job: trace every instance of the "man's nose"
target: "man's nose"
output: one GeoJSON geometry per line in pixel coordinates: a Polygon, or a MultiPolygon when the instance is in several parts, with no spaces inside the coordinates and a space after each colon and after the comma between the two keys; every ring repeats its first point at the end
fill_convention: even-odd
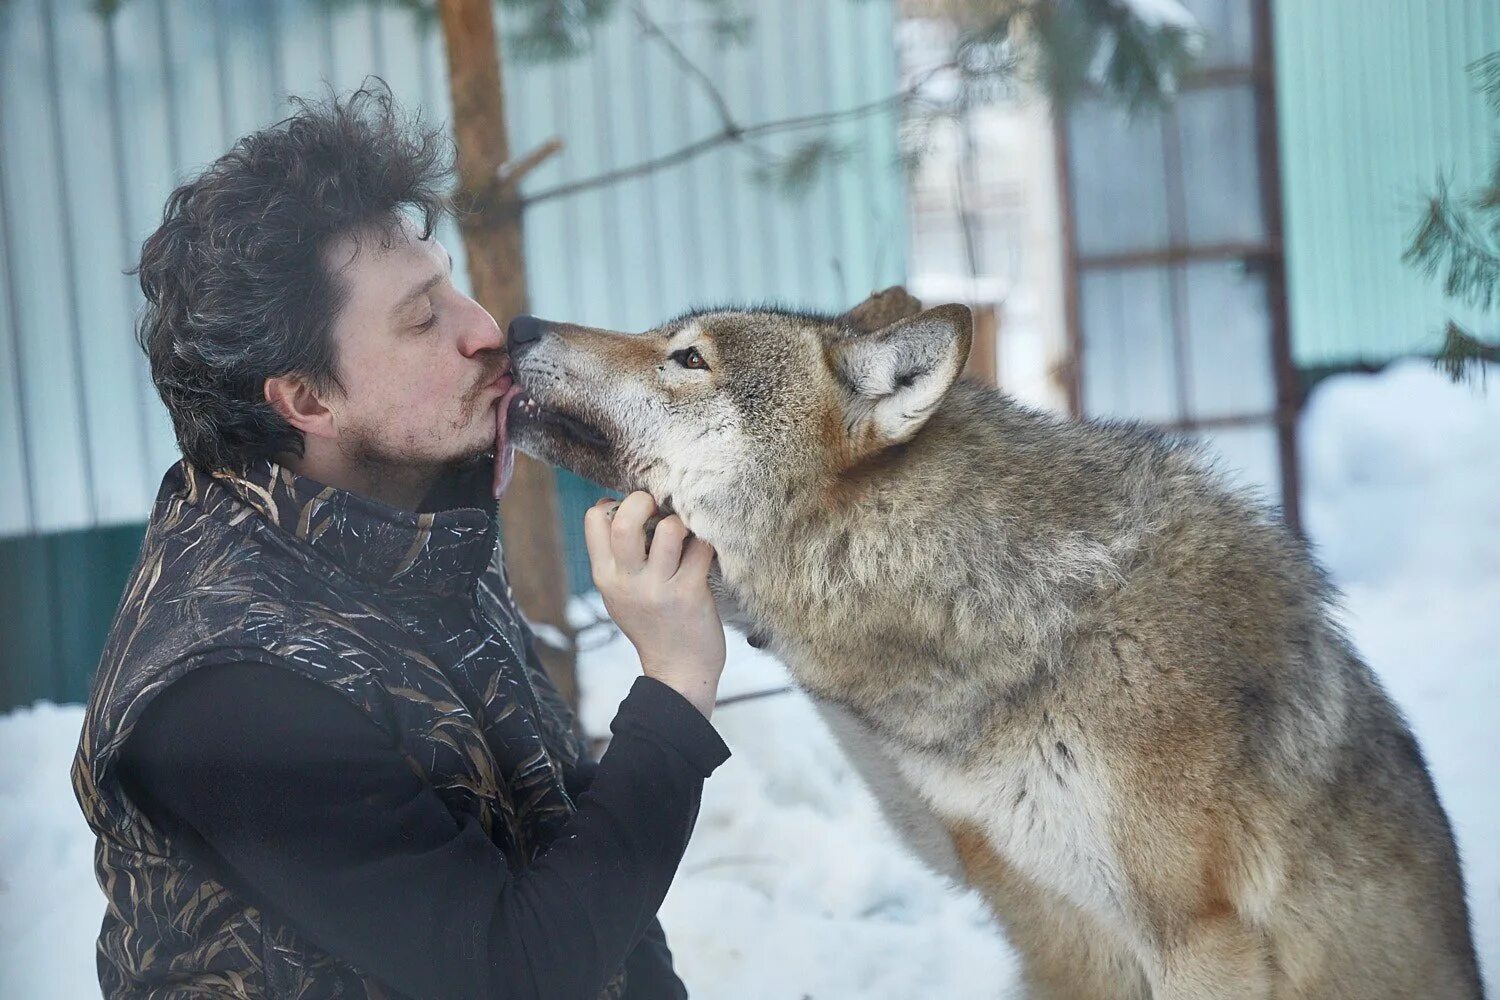
{"type": "Polygon", "coordinates": [[[541,340],[547,323],[534,316],[522,314],[516,317],[508,324],[507,335],[507,349],[513,358],[518,356],[541,340]]]}
{"type": "Polygon", "coordinates": [[[472,305],[472,315],[462,328],[459,344],[460,351],[466,357],[473,357],[482,352],[498,350],[504,346],[498,325],[490,314],[475,301],[472,305]]]}

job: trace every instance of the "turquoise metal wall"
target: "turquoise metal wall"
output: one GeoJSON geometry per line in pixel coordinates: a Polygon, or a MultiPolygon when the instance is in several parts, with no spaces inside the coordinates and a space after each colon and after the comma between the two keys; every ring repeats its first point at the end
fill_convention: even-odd
{"type": "MultiPolygon", "coordinates": [[[[368,72],[382,75],[401,99],[441,121],[450,115],[441,36],[393,5],[330,4],[304,0],[126,0],[111,20],[94,14],[95,0],[0,0],[0,708],[41,697],[80,699],[161,474],[177,457],[170,431],[131,336],[140,293],[124,271],[155,224],[171,187],[227,149],[236,137],[286,114],[285,94],[356,87],[368,72]]],[[[845,122],[833,131],[849,157],[796,199],[755,182],[747,156],[726,146],[673,169],[536,207],[525,220],[533,309],[542,316],[640,330],[692,305],[770,300],[833,310],[903,277],[905,264],[903,185],[895,154],[895,124],[887,114],[845,122]]],[[[529,178],[533,192],[677,149],[718,129],[711,101],[622,15],[602,27],[593,54],[574,61],[527,67],[507,63],[508,122],[517,152],[559,135],[566,150],[529,178]]],[[[722,51],[713,43],[700,5],[686,0],[650,0],[649,9],[692,57],[710,71],[745,124],[855,106],[895,90],[893,4],[855,0],[768,0],[754,5],[750,41],[722,51]]],[[[575,526],[596,488],[567,475],[560,478],[566,520],[575,526]]],[[[575,530],[568,545],[574,582],[586,586],[585,563],[575,530]]],[[[806,134],[783,133],[762,140],[772,152],[790,151],[806,134]]],[[[440,233],[464,275],[462,244],[451,224],[440,233]]]]}
{"type": "Polygon", "coordinates": [[[1445,318],[1465,316],[1444,300],[1436,285],[1401,263],[1401,254],[1440,169],[1467,183],[1483,175],[1498,139],[1493,120],[1465,72],[1465,65],[1500,48],[1500,3],[1495,0],[1278,0],[1273,4],[1285,215],[1286,256],[1293,355],[1298,366],[1315,367],[1384,362],[1398,355],[1435,351],[1445,318]]]}

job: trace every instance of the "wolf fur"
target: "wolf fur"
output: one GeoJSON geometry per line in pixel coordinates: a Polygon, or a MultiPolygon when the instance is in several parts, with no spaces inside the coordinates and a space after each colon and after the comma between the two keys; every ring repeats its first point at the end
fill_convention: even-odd
{"type": "Polygon", "coordinates": [[[647,489],[715,547],[725,618],[766,643],[813,698],[899,832],[926,863],[981,892],[1021,955],[1028,996],[1056,1000],[1136,998],[1476,998],[1481,994],[1456,846],[1417,745],[1404,721],[1334,619],[1335,592],[1300,540],[1250,495],[1229,485],[1195,446],[1134,425],[1071,421],[1028,410],[991,389],[959,380],[972,337],[968,309],[948,305],[922,312],[897,288],[837,317],[763,309],[692,312],[642,336],[551,323],[512,363],[533,404],[517,411],[516,441],[527,451],[618,489],[647,489]]]}

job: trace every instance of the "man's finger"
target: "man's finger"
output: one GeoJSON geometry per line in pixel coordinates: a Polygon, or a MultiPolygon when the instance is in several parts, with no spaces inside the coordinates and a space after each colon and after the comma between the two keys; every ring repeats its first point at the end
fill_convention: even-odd
{"type": "Polygon", "coordinates": [[[708,573],[715,555],[714,548],[700,537],[694,535],[686,542],[681,560],[676,573],[671,579],[681,582],[706,581],[708,573]]]}
{"type": "Polygon", "coordinates": [[[615,512],[610,529],[611,543],[615,564],[621,571],[631,574],[638,572],[645,566],[646,556],[645,522],[655,511],[655,502],[649,493],[637,491],[627,496],[615,512]]]}
{"type": "Polygon", "coordinates": [[[677,570],[683,549],[683,544],[689,533],[681,518],[676,515],[671,515],[658,523],[653,534],[647,559],[647,567],[658,579],[665,580],[670,579],[677,570]]]}
{"type": "Polygon", "coordinates": [[[614,567],[614,556],[611,548],[610,523],[609,511],[618,502],[609,497],[599,501],[584,514],[584,536],[591,567],[596,580],[601,574],[610,572],[614,567]]]}

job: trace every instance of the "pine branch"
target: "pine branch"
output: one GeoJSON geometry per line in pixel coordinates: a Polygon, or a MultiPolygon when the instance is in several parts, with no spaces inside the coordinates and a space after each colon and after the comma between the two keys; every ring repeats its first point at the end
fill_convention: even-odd
{"type": "Polygon", "coordinates": [[[529,20],[524,26],[502,33],[507,53],[520,63],[535,63],[574,58],[587,52],[591,48],[593,27],[613,11],[617,0],[500,0],[501,6],[525,12],[529,20]]]}
{"type": "Polygon", "coordinates": [[[1402,259],[1431,278],[1441,273],[1444,293],[1483,310],[1500,302],[1500,247],[1495,236],[1500,230],[1500,213],[1477,206],[1460,204],[1450,191],[1446,179],[1440,177],[1426,213],[1417,227],[1402,259]]]}
{"type": "Polygon", "coordinates": [[[753,175],[758,182],[774,187],[786,194],[796,197],[807,193],[823,170],[841,163],[848,159],[852,149],[846,144],[837,143],[825,137],[819,137],[802,142],[787,156],[757,168],[753,175]]]}
{"type": "Polygon", "coordinates": [[[1477,373],[1477,379],[1481,385],[1485,384],[1488,364],[1500,364],[1500,344],[1487,344],[1452,320],[1448,322],[1445,334],[1445,342],[1434,360],[1434,365],[1439,368],[1455,383],[1474,381],[1477,373]]]}
{"type": "Polygon", "coordinates": [[[1485,99],[1494,114],[1500,117],[1500,50],[1480,58],[1466,67],[1474,79],[1478,91],[1485,99]]]}
{"type": "MultiPolygon", "coordinates": [[[[415,24],[421,32],[425,34],[437,26],[439,20],[436,0],[321,0],[322,5],[329,11],[335,11],[374,7],[385,7],[411,14],[415,24]]],[[[126,0],[110,0],[118,6],[126,0]]]]}
{"type": "Polygon", "coordinates": [[[1045,90],[1057,105],[1065,105],[1084,93],[1101,93],[1136,110],[1165,103],[1174,95],[1179,78],[1189,69],[1201,44],[1201,34],[1184,10],[1182,19],[1146,19],[1128,0],[949,0],[939,8],[960,26],[958,52],[960,65],[971,66],[985,59],[1007,64],[1009,80],[1022,79],[1045,90]],[[1023,55],[1028,66],[1022,71],[1023,55]]]}
{"type": "MultiPolygon", "coordinates": [[[[1440,276],[1445,294],[1483,311],[1500,305],[1500,155],[1496,156],[1489,183],[1466,197],[1459,197],[1450,190],[1448,181],[1440,175],[1426,211],[1415,228],[1402,260],[1430,278],[1440,276]]],[[[1488,344],[1451,319],[1446,326],[1443,345],[1433,362],[1455,382],[1473,381],[1475,371],[1483,384],[1489,364],[1500,363],[1500,344],[1488,344]]],[[[1500,116],[1500,52],[1495,52],[1468,65],[1476,87],[1494,113],[1500,116]]]]}
{"type": "Polygon", "coordinates": [[[1136,110],[1162,105],[1175,93],[1178,81],[1191,66],[1201,43],[1201,35],[1182,24],[1146,22],[1129,5],[1118,0],[1055,0],[1036,6],[1030,15],[1039,35],[1045,82],[1058,103],[1067,103],[1083,91],[1102,90],[1136,110]]]}

